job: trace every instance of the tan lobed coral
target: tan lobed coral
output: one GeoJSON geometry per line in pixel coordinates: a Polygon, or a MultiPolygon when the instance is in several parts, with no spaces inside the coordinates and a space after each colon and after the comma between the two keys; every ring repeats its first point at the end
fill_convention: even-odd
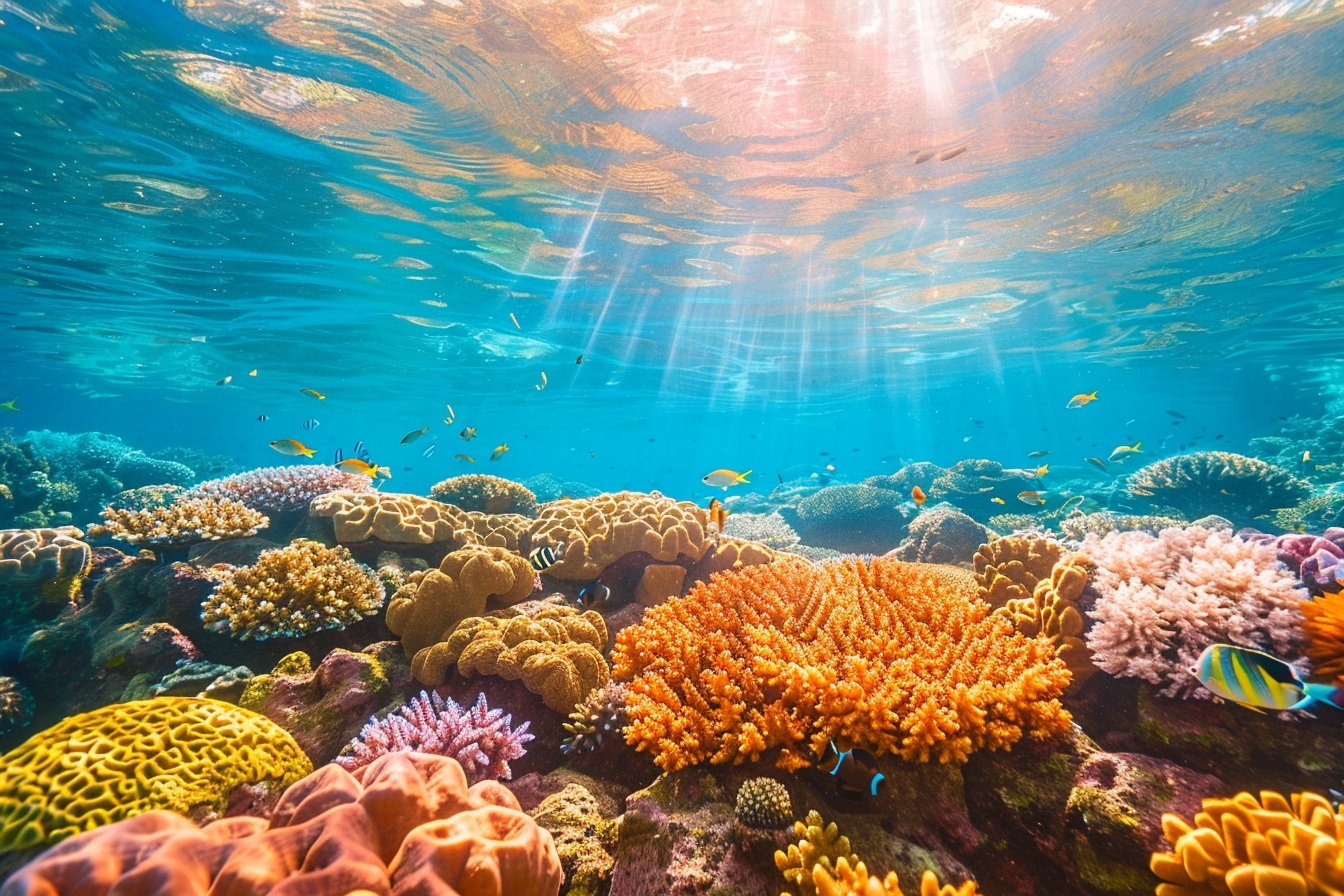
{"type": "Polygon", "coordinates": [[[646,552],[655,560],[667,563],[683,559],[698,562],[713,541],[707,534],[708,513],[691,502],[678,502],[657,493],[618,492],[585,499],[563,499],[546,504],[530,530],[530,547],[564,545],[563,558],[544,572],[548,575],[565,581],[586,582],[596,579],[605,567],[629,553],[646,552]]]}
{"type": "Polygon", "coordinates": [[[84,533],[76,527],[66,526],[57,528],[0,530],[0,583],[41,586],[44,595],[51,599],[71,600],[92,563],[92,548],[81,540],[84,533]]]}
{"type": "Polygon", "coordinates": [[[1155,505],[1176,507],[1190,519],[1213,515],[1224,517],[1238,526],[1252,525],[1255,520],[1273,513],[1277,509],[1291,507],[1310,494],[1310,484],[1279,467],[1254,458],[1223,451],[1202,451],[1163,459],[1143,467],[1130,476],[1126,486],[1132,495],[1148,499],[1155,505]]]}
{"type": "Polygon", "coordinates": [[[1291,802],[1275,791],[1262,791],[1259,800],[1245,791],[1230,799],[1205,799],[1192,825],[1173,813],[1163,815],[1163,831],[1174,852],[1153,854],[1149,867],[1164,882],[1157,887],[1157,896],[1212,896],[1229,893],[1238,896],[1287,896],[1292,893],[1319,896],[1344,892],[1344,860],[1338,843],[1344,831],[1344,821],[1326,797],[1310,792],[1292,794],[1291,802]]]}
{"type": "Polygon", "coordinates": [[[1075,554],[1064,557],[1051,571],[1049,578],[1039,580],[1030,597],[1011,599],[995,612],[1008,618],[1017,630],[1029,637],[1044,637],[1052,643],[1072,674],[1072,688],[1076,690],[1097,671],[1091,653],[1083,639],[1085,620],[1077,605],[1088,583],[1089,565],[1084,557],[1075,554]]]}
{"type": "Polygon", "coordinates": [[[207,629],[241,638],[262,640],[275,637],[296,637],[326,629],[343,628],[379,611],[386,596],[382,582],[372,570],[354,560],[344,547],[329,548],[311,540],[300,540],[284,547],[263,551],[253,566],[232,569],[202,604],[202,620],[207,629]]]}
{"type": "Polygon", "coordinates": [[[540,601],[537,605],[520,607],[517,615],[474,617],[461,622],[447,640],[417,651],[412,661],[412,672],[419,681],[430,686],[440,685],[453,664],[461,676],[495,675],[512,680],[521,679],[528,689],[541,696],[546,706],[566,715],[593,689],[605,687],[610,675],[603,652],[609,635],[603,617],[592,610],[581,614],[572,607],[540,601]]]}
{"type": "Polygon", "coordinates": [[[996,539],[980,546],[973,559],[973,566],[981,597],[996,609],[1004,606],[1010,601],[1029,600],[1040,581],[1049,579],[1053,569],[1064,555],[1064,547],[1052,538],[1013,535],[996,539]]]}
{"type": "Polygon", "coordinates": [[[400,637],[407,656],[412,659],[423,649],[447,639],[462,620],[484,614],[488,603],[492,599],[499,605],[515,604],[527,598],[534,590],[534,572],[527,560],[503,548],[471,545],[447,554],[436,569],[411,574],[389,602],[386,619],[388,628],[400,637]]]}
{"type": "Polygon", "coordinates": [[[267,516],[237,501],[211,496],[190,498],[181,498],[162,505],[136,508],[108,507],[103,512],[105,523],[89,526],[89,534],[96,537],[107,536],[130,543],[162,548],[185,547],[204,542],[253,536],[270,522],[267,516]]]}
{"type": "Polygon", "coordinates": [[[427,544],[460,540],[459,531],[471,529],[466,513],[451,505],[414,495],[393,493],[354,493],[346,491],[337,491],[318,496],[309,505],[310,513],[318,517],[333,519],[337,542],[356,543],[372,540],[404,544],[427,544]]]}
{"type": "Polygon", "coordinates": [[[431,495],[438,500],[452,504],[466,511],[476,511],[487,514],[515,514],[527,517],[535,517],[540,509],[535,494],[523,485],[501,477],[485,474],[467,474],[446,479],[431,486],[431,495]]]}

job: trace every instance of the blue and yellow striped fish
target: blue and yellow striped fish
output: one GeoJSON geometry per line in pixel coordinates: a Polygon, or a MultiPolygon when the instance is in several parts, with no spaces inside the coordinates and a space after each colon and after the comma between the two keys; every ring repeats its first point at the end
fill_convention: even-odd
{"type": "Polygon", "coordinates": [[[1338,709],[1344,709],[1344,693],[1333,685],[1308,683],[1303,681],[1295,668],[1286,662],[1261,651],[1229,644],[1213,644],[1206,648],[1191,671],[1206,688],[1216,695],[1256,711],[1271,710],[1278,711],[1307,709],[1317,703],[1326,703],[1338,709]]]}

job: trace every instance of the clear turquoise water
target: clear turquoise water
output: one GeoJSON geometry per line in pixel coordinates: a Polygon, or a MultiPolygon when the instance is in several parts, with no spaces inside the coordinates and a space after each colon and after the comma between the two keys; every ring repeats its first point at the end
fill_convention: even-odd
{"type": "Polygon", "coordinates": [[[361,439],[408,492],[470,468],[520,479],[546,470],[604,489],[630,487],[695,497],[709,468],[755,469],[758,482],[834,464],[841,479],[895,471],[903,460],[987,457],[1022,467],[1027,451],[1050,450],[1058,468],[1142,438],[1152,458],[1191,446],[1239,449],[1293,415],[1324,416],[1340,379],[1344,13],[1321,2],[1100,4],[880,3],[539,5],[467,2],[112,2],[86,5],[0,0],[0,358],[0,401],[20,397],[0,426],[114,433],[140,448],[179,444],[233,456],[241,467],[280,462],[269,441],[300,437],[326,456],[361,439]],[[918,153],[966,144],[963,154],[916,164],[918,153]],[[1098,403],[1066,411],[1070,395],[1095,390],[1098,403]],[[431,436],[401,447],[402,434],[429,424],[431,436]],[[456,435],[467,424],[480,433],[468,447],[456,435]],[[512,448],[497,464],[485,458],[504,441],[512,448]]]}

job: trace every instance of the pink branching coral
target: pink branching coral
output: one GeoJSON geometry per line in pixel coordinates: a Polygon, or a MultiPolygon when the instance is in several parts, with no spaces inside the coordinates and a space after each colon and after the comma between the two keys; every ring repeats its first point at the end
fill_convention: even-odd
{"type": "Polygon", "coordinates": [[[335,762],[352,772],[388,753],[414,751],[446,756],[458,760],[470,780],[511,779],[509,761],[520,758],[527,752],[523,744],[534,739],[527,721],[515,729],[511,729],[511,716],[498,709],[490,710],[484,693],[468,711],[451,699],[444,700],[436,693],[422,691],[419,697],[382,719],[372,718],[335,762]]]}
{"type": "Polygon", "coordinates": [[[1092,533],[1083,540],[1080,550],[1096,568],[1091,581],[1099,595],[1091,614],[1095,621],[1086,639],[1097,666],[1115,676],[1140,678],[1162,687],[1158,692],[1169,697],[1208,696],[1188,670],[1210,643],[1231,643],[1258,647],[1289,661],[1299,658],[1304,650],[1301,604],[1308,596],[1290,571],[1277,560],[1274,544],[1261,544],[1224,532],[1195,527],[1172,528],[1155,536],[1139,531],[1111,532],[1101,538],[1092,533]]]}
{"type": "Polygon", "coordinates": [[[306,509],[310,501],[317,496],[338,490],[361,492],[371,490],[371,481],[368,476],[346,473],[334,467],[319,465],[292,465],[279,467],[267,467],[201,483],[193,489],[193,496],[206,496],[231,499],[240,502],[253,509],[268,513],[281,513],[306,509]]]}

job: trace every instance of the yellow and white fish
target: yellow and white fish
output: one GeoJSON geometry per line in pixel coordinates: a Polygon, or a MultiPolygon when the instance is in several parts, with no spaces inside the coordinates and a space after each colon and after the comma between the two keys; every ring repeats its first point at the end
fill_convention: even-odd
{"type": "Polygon", "coordinates": [[[1117,446],[1108,458],[1109,461],[1114,462],[1122,460],[1129,455],[1133,454],[1142,453],[1141,444],[1143,442],[1139,441],[1132,446],[1124,445],[1117,446]]]}
{"type": "Polygon", "coordinates": [[[493,461],[500,459],[503,455],[509,451],[509,445],[505,442],[498,446],[493,450],[489,459],[493,461]]]}
{"type": "Polygon", "coordinates": [[[751,474],[752,470],[740,473],[727,469],[718,469],[707,474],[702,478],[702,482],[709,486],[722,488],[726,491],[729,487],[741,484],[751,484],[746,477],[751,474]]]}
{"type": "Polygon", "coordinates": [[[316,450],[306,446],[300,441],[293,439],[282,439],[270,442],[270,447],[280,453],[290,456],[302,456],[310,458],[314,456],[316,450]]]}

